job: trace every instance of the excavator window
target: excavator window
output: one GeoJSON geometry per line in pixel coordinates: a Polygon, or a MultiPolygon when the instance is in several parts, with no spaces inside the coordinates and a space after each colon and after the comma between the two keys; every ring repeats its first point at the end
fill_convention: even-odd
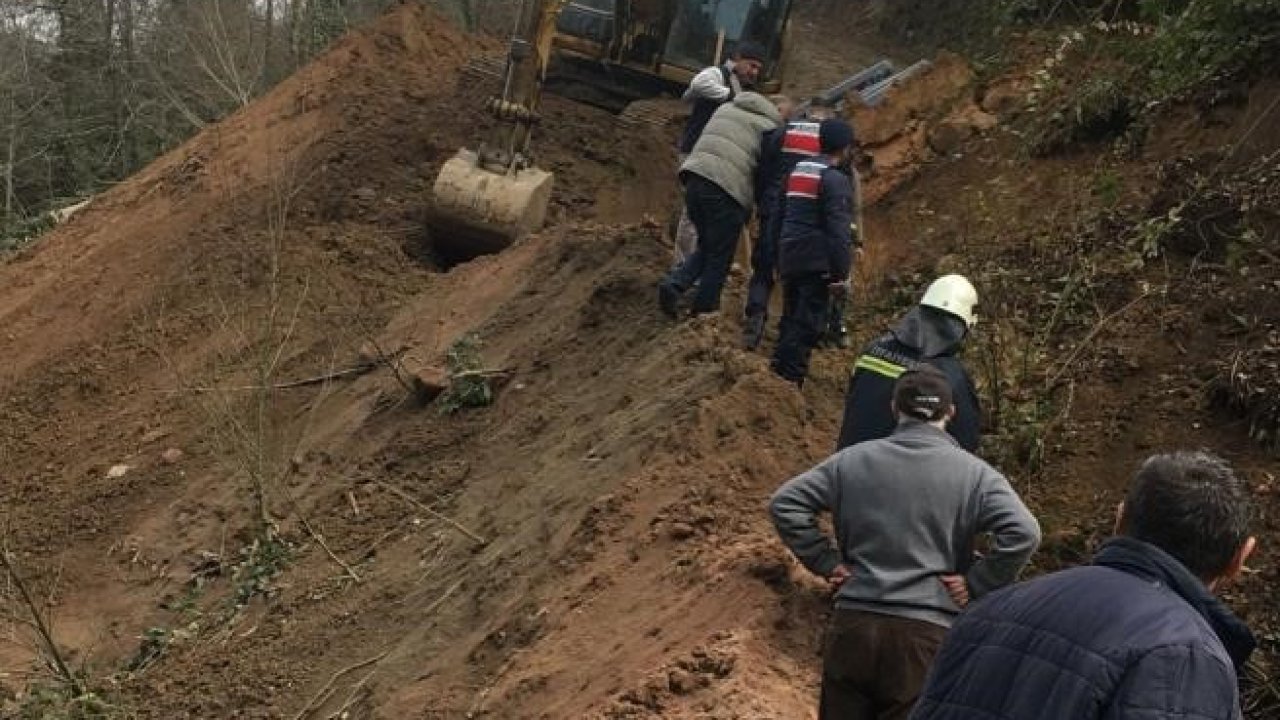
{"type": "Polygon", "coordinates": [[[565,5],[557,21],[558,31],[607,45],[614,39],[617,16],[617,0],[573,0],[565,5]]]}
{"type": "Polygon", "coordinates": [[[765,64],[765,77],[776,66],[789,0],[682,0],[678,6],[668,39],[664,58],[665,62],[692,70],[697,70],[715,63],[719,48],[721,59],[730,57],[738,44],[748,40],[756,42],[767,48],[770,56],[765,64]]]}

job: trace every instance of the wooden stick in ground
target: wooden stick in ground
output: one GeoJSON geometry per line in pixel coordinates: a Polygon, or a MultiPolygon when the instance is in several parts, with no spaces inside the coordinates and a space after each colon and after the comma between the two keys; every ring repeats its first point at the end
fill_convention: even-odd
{"type": "Polygon", "coordinates": [[[358,584],[363,582],[363,580],[350,565],[345,562],[332,551],[323,538],[311,525],[305,517],[299,516],[304,529],[322,548],[330,558],[338,565],[358,584]]]}
{"type": "Polygon", "coordinates": [[[32,623],[40,637],[51,660],[54,664],[60,678],[72,691],[77,698],[85,693],[83,689],[63,659],[52,636],[52,632],[29,591],[25,582],[10,558],[7,547],[0,547],[0,562],[18,590],[32,618],[32,623]]]}
{"type": "Polygon", "coordinates": [[[291,389],[319,384],[346,377],[364,375],[378,367],[378,363],[367,363],[314,376],[296,380],[263,385],[264,384],[223,387],[198,386],[176,389],[156,390],[153,392],[172,394],[249,392],[256,391],[291,389]]]}
{"type": "Polygon", "coordinates": [[[464,580],[460,579],[451,586],[439,597],[435,600],[423,611],[423,615],[431,615],[463,584],[464,580]]]}
{"type": "Polygon", "coordinates": [[[299,713],[295,715],[293,720],[302,720],[314,709],[318,707],[332,695],[332,687],[336,681],[346,674],[381,661],[389,654],[391,650],[387,650],[372,658],[359,662],[336,671],[319,691],[313,696],[299,713]]]}
{"type": "Polygon", "coordinates": [[[399,497],[429,515],[448,524],[481,546],[488,544],[488,540],[480,536],[454,520],[426,506],[401,489],[379,480],[373,480],[376,484],[399,497]]]}
{"type": "Polygon", "coordinates": [[[496,368],[492,369],[482,369],[462,371],[451,374],[450,378],[454,380],[474,377],[487,378],[504,377],[513,374],[515,370],[508,368],[496,368]]]}
{"type": "Polygon", "coordinates": [[[378,671],[376,667],[366,675],[355,685],[342,705],[335,711],[328,716],[326,720],[338,720],[343,717],[345,712],[358,702],[368,683],[378,671]]]}
{"type": "Polygon", "coordinates": [[[402,374],[402,364],[400,358],[409,350],[405,346],[392,353],[386,353],[376,339],[371,334],[366,337],[366,341],[372,346],[376,354],[375,363],[387,367],[397,382],[411,396],[414,392],[413,383],[402,374]]]}
{"type": "Polygon", "coordinates": [[[297,380],[272,384],[270,389],[288,389],[324,383],[336,379],[348,376],[366,374],[378,367],[378,363],[370,362],[310,377],[297,380]]]}

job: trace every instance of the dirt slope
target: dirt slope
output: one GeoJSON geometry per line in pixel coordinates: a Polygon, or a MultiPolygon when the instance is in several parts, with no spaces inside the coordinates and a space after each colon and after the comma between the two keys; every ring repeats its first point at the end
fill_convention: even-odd
{"type": "MultiPolygon", "coordinates": [[[[629,436],[627,421],[661,427],[647,419],[667,407],[630,389],[656,379],[648,284],[666,256],[652,226],[627,231],[576,224],[509,254],[439,275],[415,258],[431,256],[418,228],[429,178],[458,145],[473,142],[488,125],[463,107],[475,108],[482,88],[455,93],[456,67],[474,40],[410,5],[344,41],[278,90],[98,199],[87,212],[2,268],[4,458],[10,473],[3,487],[11,542],[24,566],[50,583],[57,568],[74,580],[58,587],[57,616],[60,639],[93,667],[107,673],[148,647],[140,641],[146,628],[160,630],[169,652],[133,681],[157,718],[174,716],[192,698],[167,678],[183,678],[182,667],[200,666],[198,692],[187,717],[215,717],[250,692],[266,717],[295,709],[328,665],[344,665],[364,644],[420,626],[432,590],[457,589],[435,611],[452,620],[443,634],[406,638],[399,676],[415,678],[426,666],[417,661],[444,637],[481,640],[490,630],[457,614],[494,595],[489,613],[545,580],[546,558],[525,558],[537,577],[501,592],[475,579],[527,544],[540,554],[563,554],[535,539],[537,532],[569,532],[585,508],[610,486],[627,478],[628,468],[601,464],[584,473],[578,466],[591,445],[629,436]],[[580,355],[559,393],[516,392],[523,425],[497,415],[440,419],[433,411],[397,411],[399,386],[389,377],[270,396],[267,422],[254,430],[263,465],[284,466],[293,460],[288,488],[270,488],[271,510],[291,545],[289,574],[311,571],[322,585],[329,572],[314,541],[303,541],[298,513],[314,514],[313,528],[338,523],[325,514],[348,509],[347,492],[393,476],[422,499],[455,495],[448,469],[490,455],[495,439],[504,453],[473,473],[484,474],[473,494],[455,500],[477,516],[489,498],[531,483],[533,505],[514,502],[508,512],[470,519],[496,539],[476,560],[468,543],[441,550],[459,572],[436,589],[432,582],[412,606],[387,585],[419,576],[414,553],[390,560],[394,579],[368,579],[369,594],[399,608],[376,634],[333,645],[332,638],[291,632],[286,646],[269,645],[265,628],[252,633],[254,651],[205,639],[257,627],[256,615],[275,617],[259,598],[231,621],[220,623],[228,598],[245,589],[244,577],[224,577],[194,593],[184,588],[203,552],[217,554],[229,575],[250,543],[250,492],[237,457],[253,449],[228,428],[243,400],[224,388],[253,383],[264,351],[273,358],[272,379],[298,378],[351,362],[371,337],[409,346],[436,362],[456,335],[492,324],[485,353],[495,362],[510,360],[518,371],[512,383],[540,387],[534,376],[580,355]],[[610,369],[611,353],[639,353],[649,374],[612,380],[599,398],[582,392],[610,369]],[[591,418],[600,403],[620,407],[618,424],[607,432],[591,418]],[[518,451],[514,441],[545,433],[548,445],[518,451]],[[564,336],[579,312],[588,331],[579,338],[564,336]],[[559,479],[581,474],[578,488],[559,487],[559,479]],[[530,516],[529,507],[555,507],[555,515],[530,516]],[[173,464],[160,459],[166,448],[184,452],[173,464]],[[157,698],[141,689],[175,687],[157,698]],[[128,466],[123,477],[108,477],[113,466],[128,466]],[[449,448],[446,459],[421,447],[449,448]],[[620,265],[614,276],[604,274],[607,262],[620,265]],[[256,692],[271,683],[281,695],[256,692]]],[[[548,133],[538,139],[541,163],[559,174],[553,218],[636,220],[667,206],[671,187],[666,140],[619,130],[608,115],[550,99],[548,133]]],[[[373,491],[347,544],[332,546],[359,555],[360,542],[389,541],[408,520],[404,501],[373,491]]],[[[27,650],[11,648],[8,661],[24,664],[27,650]]]]}
{"type": "MultiPolygon", "coordinates": [[[[552,229],[504,253],[439,274],[419,230],[422,201],[438,163],[489,125],[472,113],[484,90],[454,88],[457,66],[474,43],[416,6],[405,6],[352,37],[259,102],[168,155],[0,270],[0,314],[5,324],[3,456],[10,545],[35,582],[52,593],[59,642],[101,683],[116,672],[120,703],[145,718],[291,717],[305,709],[327,716],[348,700],[367,717],[460,717],[472,709],[496,717],[620,716],[697,705],[704,683],[725,685],[725,702],[747,716],[782,715],[808,695],[813,628],[779,629],[778,591],[818,613],[819,596],[792,589],[776,561],[757,558],[769,541],[759,504],[778,480],[822,452],[832,431],[829,411],[816,417],[756,359],[728,350],[737,328],[711,325],[670,328],[652,310],[652,284],[669,257],[655,221],[671,204],[669,139],[617,128],[609,116],[552,98],[539,162],[558,174],[552,229]],[[514,370],[492,409],[445,417],[414,405],[391,372],[265,394],[243,389],[266,377],[276,383],[355,363],[362,345],[404,350],[405,361],[435,363],[467,331],[483,338],[485,363],[514,370]],[[255,544],[252,473],[263,475],[277,545],[255,544]],[[776,687],[743,682],[736,663],[771,666],[776,687]],[[481,545],[435,515],[444,512],[487,541],[481,545]],[[378,660],[325,685],[334,672],[371,657],[378,660]],[[774,657],[779,639],[796,650],[792,659],[774,657]],[[425,511],[388,487],[431,505],[425,511]]],[[[31,662],[31,650],[20,644],[5,650],[5,667],[17,670],[31,662]]]]}
{"type": "MultiPolygon", "coordinates": [[[[733,279],[722,316],[672,326],[656,313],[652,286],[670,259],[661,229],[672,200],[670,138],[618,126],[609,115],[551,97],[536,147],[558,180],[550,228],[500,255],[441,269],[420,230],[423,200],[439,163],[490,126],[475,111],[486,89],[454,85],[460,62],[489,43],[459,34],[413,3],[349,37],[264,99],[166,156],[0,270],[1,452],[8,546],[51,605],[58,641],[119,706],[143,718],[634,718],[797,718],[811,716],[825,595],[779,549],[762,510],[770,491],[829,451],[851,352],[822,352],[803,394],[771,377],[763,356],[736,351],[742,278],[733,279]],[[411,369],[435,365],[467,334],[480,338],[483,365],[508,371],[492,407],[449,415],[416,404],[401,377],[386,369],[266,393],[245,387],[322,375],[383,350],[411,369]],[[261,478],[272,539],[256,524],[253,477],[261,478]]],[[[1235,418],[1206,409],[1204,359],[1237,337],[1212,318],[1263,304],[1249,282],[1202,274],[1185,255],[1135,271],[1104,266],[1061,327],[1044,329],[1058,307],[1081,191],[1104,149],[1022,163],[1014,120],[897,165],[884,160],[904,135],[917,149],[945,109],[916,110],[907,89],[889,106],[911,116],[910,127],[874,149],[868,180],[881,198],[866,221],[871,246],[861,265],[857,339],[871,338],[937,271],[962,270],[977,278],[989,322],[971,351],[993,414],[988,452],[1016,479],[1051,533],[1039,567],[1080,560],[1104,530],[1127,468],[1155,447],[1209,445],[1226,453],[1261,484],[1270,466],[1235,418]],[[1143,283],[1169,289],[1108,320],[1143,293],[1143,283]],[[1057,415],[1035,415],[1047,379],[1057,415]],[[1012,383],[1013,367],[1034,372],[1012,383]]],[[[1152,168],[1197,140],[1238,140],[1270,102],[1265,91],[1213,122],[1177,117],[1124,172],[1134,203],[1154,192],[1152,168]]],[[[846,75],[843,37],[822,35],[807,82],[822,88],[846,75]]],[[[1275,623],[1265,591],[1276,570],[1270,554],[1234,599],[1258,622],[1275,623]]],[[[20,642],[0,651],[0,683],[21,692],[33,653],[20,642]]],[[[844,5],[814,1],[798,17],[816,28],[844,5]]],[[[965,107],[983,100],[983,87],[968,87],[955,101],[965,107]]],[[[31,697],[0,700],[6,718],[31,697]]]]}

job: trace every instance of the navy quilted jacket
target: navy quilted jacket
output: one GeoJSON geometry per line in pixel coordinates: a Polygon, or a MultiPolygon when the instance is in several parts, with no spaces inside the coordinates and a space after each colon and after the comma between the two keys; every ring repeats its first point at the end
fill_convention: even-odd
{"type": "Polygon", "coordinates": [[[1173,557],[1152,545],[1128,538],[1114,538],[1104,545],[1091,565],[1062,571],[993,593],[971,606],[954,624],[936,660],[912,720],[1228,720],[1241,718],[1236,673],[1255,646],[1251,632],[1173,557]]]}
{"type": "Polygon", "coordinates": [[[833,280],[844,280],[849,277],[852,259],[851,255],[854,196],[851,178],[831,165],[827,158],[817,157],[799,162],[787,178],[778,265],[779,273],[784,279],[817,273],[833,280]]]}

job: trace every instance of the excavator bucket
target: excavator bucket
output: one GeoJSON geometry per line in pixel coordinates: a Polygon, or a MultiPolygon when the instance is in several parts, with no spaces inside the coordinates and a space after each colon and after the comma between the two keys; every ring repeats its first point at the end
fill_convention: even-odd
{"type": "Polygon", "coordinates": [[[475,152],[462,149],[443,166],[434,184],[432,201],[428,210],[428,225],[434,247],[445,256],[457,261],[499,252],[521,237],[540,228],[546,219],[554,176],[535,167],[502,174],[481,167],[475,152]]]}

